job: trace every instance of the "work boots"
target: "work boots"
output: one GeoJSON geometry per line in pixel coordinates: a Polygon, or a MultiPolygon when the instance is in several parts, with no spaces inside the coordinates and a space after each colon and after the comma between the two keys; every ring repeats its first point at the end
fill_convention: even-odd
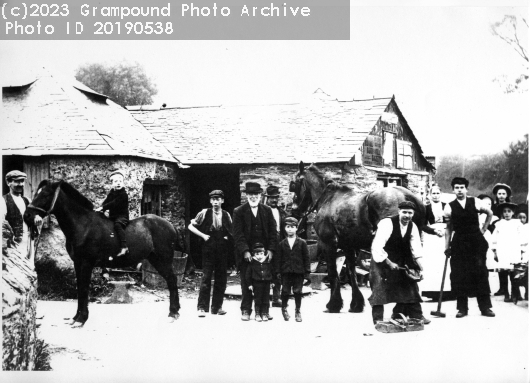
{"type": "Polygon", "coordinates": [[[285,321],[287,321],[291,318],[290,317],[287,311],[287,308],[283,307],[282,308],[282,314],[285,321]]]}
{"type": "Polygon", "coordinates": [[[256,312],[255,315],[255,321],[258,322],[262,322],[262,319],[261,312],[256,312]]]}
{"type": "Polygon", "coordinates": [[[302,319],[301,314],[299,309],[295,310],[295,318],[296,322],[302,322],[302,319]]]}

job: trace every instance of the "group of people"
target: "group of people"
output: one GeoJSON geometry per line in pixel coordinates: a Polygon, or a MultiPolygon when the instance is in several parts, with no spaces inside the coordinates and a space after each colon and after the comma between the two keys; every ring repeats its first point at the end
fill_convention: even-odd
{"type": "Polygon", "coordinates": [[[205,317],[210,310],[211,279],[215,279],[211,304],[211,314],[223,315],[227,313],[222,308],[223,298],[226,287],[227,259],[233,246],[236,256],[236,265],[240,273],[241,281],[241,319],[248,322],[252,313],[252,302],[254,301],[255,321],[264,322],[274,319],[269,313],[271,284],[273,288],[273,306],[281,307],[283,319],[287,321],[291,318],[287,310],[289,297],[292,291],[295,302],[295,321],[302,322],[301,307],[304,278],[308,278],[310,270],[309,255],[307,243],[297,235],[298,220],[293,217],[288,217],[284,210],[278,207],[279,188],[271,185],[265,190],[266,204],[261,202],[262,189],[259,183],[247,182],[244,191],[247,197],[247,202],[236,208],[233,213],[233,222],[228,212],[222,209],[225,194],[220,190],[215,190],[209,193],[211,208],[201,210],[188,226],[189,230],[202,239],[202,253],[203,273],[197,307],[199,317],[205,317]]]}
{"type": "MultiPolygon", "coordinates": [[[[297,236],[298,221],[278,206],[279,187],[271,185],[265,190],[265,203],[261,203],[263,190],[260,184],[247,181],[244,191],[248,200],[233,211],[233,220],[228,212],[222,209],[225,194],[219,189],[209,193],[211,207],[201,210],[188,226],[189,231],[201,238],[203,273],[197,307],[199,317],[205,317],[208,312],[215,315],[224,315],[223,300],[227,282],[227,262],[230,252],[234,251],[241,280],[241,319],[249,322],[254,300],[255,320],[261,322],[273,319],[269,311],[269,300],[271,285],[273,289],[272,307],[280,307],[285,321],[291,319],[287,309],[290,295],[294,295],[296,322],[302,322],[301,309],[303,283],[310,273],[309,253],[306,241],[297,236]],[[211,298],[212,277],[215,282],[211,298]]],[[[476,198],[468,196],[469,180],[456,176],[451,184],[456,199],[447,204],[440,201],[441,190],[437,185],[431,188],[431,200],[426,209],[426,224],[421,228],[425,233],[445,238],[444,253],[450,258],[451,274],[451,290],[457,299],[457,319],[469,315],[468,297],[476,297],[482,316],[494,317],[490,295],[487,260],[489,251],[499,270],[500,290],[493,295],[505,295],[505,302],[522,299],[519,289],[514,283],[514,265],[529,261],[526,257],[528,208],[510,202],[512,191],[508,185],[498,183],[493,189],[494,198],[483,194],[476,198]],[[507,289],[509,278],[513,287],[507,289]]],[[[371,248],[370,276],[372,315],[374,324],[383,320],[385,304],[394,303],[392,318],[399,318],[400,314],[430,323],[423,315],[418,285],[423,270],[422,259],[425,254],[419,229],[412,220],[418,207],[411,201],[400,202],[398,215],[382,219],[379,223],[371,248]]],[[[23,195],[26,173],[15,170],[5,175],[10,191],[1,199],[0,210],[3,220],[9,223],[14,233],[15,242],[25,251],[30,245],[30,232],[22,217],[29,202],[23,195]]],[[[128,196],[124,186],[124,174],[118,170],[110,175],[112,189],[98,211],[108,211],[122,248],[116,256],[125,256],[128,252],[124,230],[129,220],[128,196]]],[[[34,227],[38,228],[43,220],[36,215],[34,227]]],[[[431,252],[427,257],[437,257],[436,252],[431,252]]]]}

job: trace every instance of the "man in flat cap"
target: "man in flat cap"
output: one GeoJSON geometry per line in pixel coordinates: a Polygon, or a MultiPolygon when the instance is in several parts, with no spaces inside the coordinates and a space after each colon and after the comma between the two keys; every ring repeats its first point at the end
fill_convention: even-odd
{"type": "Polygon", "coordinates": [[[447,220],[445,254],[450,258],[451,272],[450,276],[452,292],[457,296],[457,318],[462,318],[468,315],[468,297],[476,296],[479,308],[483,316],[494,317],[494,313],[491,309],[490,289],[488,277],[488,270],[486,264],[486,256],[488,248],[488,244],[483,234],[487,230],[492,218],[493,213],[481,200],[467,196],[469,181],[461,177],[455,177],[451,183],[456,199],[444,207],[444,215],[447,220]],[[484,224],[480,227],[478,213],[488,214],[484,224]]]}
{"type": "MultiPolygon", "coordinates": [[[[282,208],[278,206],[279,197],[280,195],[278,186],[269,185],[266,190],[266,192],[264,195],[266,198],[266,204],[271,208],[276,224],[278,235],[278,243],[286,237],[285,231],[285,219],[287,218],[287,214],[282,208]]],[[[281,280],[276,279],[275,275],[273,275],[273,296],[272,307],[282,307],[282,303],[280,298],[281,290],[281,280]]]]}
{"type": "MultiPolygon", "coordinates": [[[[256,243],[262,243],[266,251],[267,262],[271,261],[277,248],[278,241],[277,226],[271,209],[269,206],[260,203],[260,198],[263,191],[259,183],[252,182],[246,182],[244,191],[246,194],[248,201],[235,209],[234,214],[233,235],[234,233],[236,263],[240,271],[241,278],[242,298],[241,306],[242,316],[242,320],[246,321],[250,320],[250,315],[252,311],[252,295],[245,280],[246,270],[251,260],[251,250],[256,243]]],[[[267,314],[269,320],[273,317],[267,314]]]]}
{"type": "Polygon", "coordinates": [[[423,317],[421,304],[422,300],[418,288],[417,281],[409,277],[408,270],[414,270],[417,276],[423,270],[420,261],[422,254],[422,247],[420,235],[417,227],[412,221],[416,207],[415,203],[408,201],[404,201],[398,204],[399,211],[398,215],[383,219],[379,222],[376,234],[371,247],[372,257],[370,268],[370,285],[373,293],[368,299],[372,307],[372,315],[374,324],[384,319],[384,304],[391,303],[396,303],[392,315],[393,319],[400,318],[400,313],[411,318],[422,319],[426,325],[431,321],[423,317]]]}
{"type": "Polygon", "coordinates": [[[222,308],[227,281],[227,269],[228,255],[233,246],[232,227],[232,220],[230,214],[221,208],[224,201],[224,193],[220,190],[214,190],[209,193],[210,201],[212,207],[201,211],[197,215],[189,224],[188,229],[202,239],[202,260],[203,274],[198,301],[198,307],[199,317],[205,317],[206,313],[209,312],[210,304],[211,281],[213,275],[214,283],[213,296],[211,302],[211,314],[218,315],[223,315],[227,313],[222,308]]]}
{"type": "MultiPolygon", "coordinates": [[[[6,182],[9,187],[9,193],[3,196],[0,202],[0,213],[3,221],[8,223],[13,231],[15,241],[17,248],[33,262],[33,251],[30,238],[30,230],[23,219],[26,208],[29,204],[29,200],[23,196],[25,182],[27,175],[20,171],[14,170],[6,173],[6,182]]],[[[35,219],[35,227],[42,226],[42,218],[36,214],[35,219]]]]}

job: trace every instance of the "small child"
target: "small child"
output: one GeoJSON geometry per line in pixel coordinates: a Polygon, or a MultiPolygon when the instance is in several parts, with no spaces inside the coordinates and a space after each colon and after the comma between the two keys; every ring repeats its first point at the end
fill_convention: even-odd
{"type": "MultiPolygon", "coordinates": [[[[124,256],[128,251],[125,235],[125,228],[129,222],[129,217],[128,196],[124,186],[124,176],[122,172],[118,170],[111,173],[110,178],[113,187],[106,198],[103,202],[100,208],[95,210],[101,212],[109,211],[109,217],[114,223],[114,229],[120,242],[121,249],[117,256],[124,256]]],[[[108,260],[112,260],[111,256],[108,260]]]]}
{"type": "Polygon", "coordinates": [[[249,286],[248,289],[254,292],[255,312],[255,320],[258,322],[267,321],[273,318],[269,316],[269,307],[270,291],[272,276],[272,267],[270,263],[266,261],[264,244],[256,243],[253,247],[252,251],[253,253],[250,264],[247,268],[245,277],[249,286]]]}
{"type": "Polygon", "coordinates": [[[523,225],[519,219],[512,219],[517,208],[516,204],[509,202],[504,202],[497,207],[502,214],[502,219],[496,223],[492,239],[492,249],[494,253],[494,258],[498,263],[499,268],[504,269],[503,273],[507,273],[510,277],[512,297],[507,290],[505,293],[505,302],[512,302],[513,299],[522,300],[518,287],[514,285],[514,268],[513,264],[520,263],[526,250],[527,237],[525,239],[523,225]]]}
{"type": "Polygon", "coordinates": [[[282,291],[281,295],[282,301],[282,314],[285,321],[289,321],[290,317],[287,311],[287,305],[292,288],[295,301],[295,319],[298,323],[302,321],[300,310],[301,306],[303,282],[309,277],[310,269],[309,253],[306,241],[296,236],[298,221],[293,217],[287,217],[285,220],[285,229],[287,237],[280,242],[278,248],[279,248],[277,256],[272,259],[277,261],[275,261],[277,276],[282,282],[282,291]]]}

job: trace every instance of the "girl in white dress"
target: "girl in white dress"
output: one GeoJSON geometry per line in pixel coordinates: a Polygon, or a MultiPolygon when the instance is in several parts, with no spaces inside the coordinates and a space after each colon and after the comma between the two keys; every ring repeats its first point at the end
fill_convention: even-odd
{"type": "Polygon", "coordinates": [[[502,219],[496,223],[492,239],[492,249],[495,255],[495,259],[498,263],[498,267],[507,271],[509,275],[512,288],[511,289],[512,297],[507,290],[505,296],[505,302],[510,302],[516,297],[521,301],[520,292],[514,285],[514,263],[522,263],[523,254],[526,250],[527,239],[524,234],[524,227],[519,219],[512,219],[516,211],[517,205],[510,202],[506,202],[499,205],[499,210],[502,211],[502,219]]]}

